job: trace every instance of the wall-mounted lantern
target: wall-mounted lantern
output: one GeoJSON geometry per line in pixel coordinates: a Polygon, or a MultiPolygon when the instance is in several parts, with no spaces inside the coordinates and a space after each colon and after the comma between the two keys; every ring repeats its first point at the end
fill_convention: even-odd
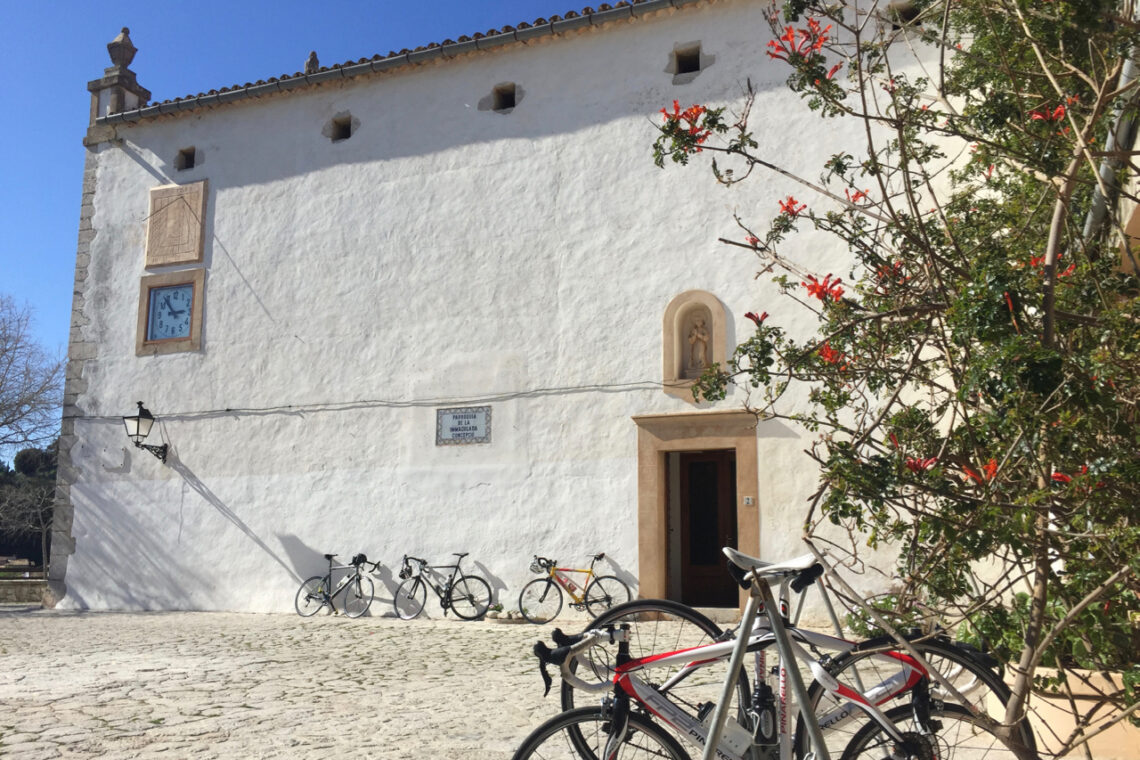
{"type": "Polygon", "coordinates": [[[124,416],[123,420],[128,437],[136,448],[147,450],[165,464],[167,457],[168,445],[155,446],[142,443],[148,436],[154,423],[154,417],[143,405],[141,401],[137,402],[138,408],[137,414],[133,416],[124,416]]]}

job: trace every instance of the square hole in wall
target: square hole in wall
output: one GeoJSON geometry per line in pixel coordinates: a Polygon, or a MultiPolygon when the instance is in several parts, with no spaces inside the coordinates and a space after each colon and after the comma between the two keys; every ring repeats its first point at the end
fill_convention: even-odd
{"type": "Polygon", "coordinates": [[[675,74],[678,75],[696,73],[701,70],[701,50],[699,45],[674,50],[675,64],[675,74]]]}
{"type": "Polygon", "coordinates": [[[493,91],[493,103],[492,108],[496,111],[506,111],[514,108],[516,104],[516,85],[513,83],[507,83],[495,87],[493,91]]]}
{"type": "Polygon", "coordinates": [[[192,146],[178,151],[175,161],[175,167],[177,171],[182,171],[194,168],[196,161],[196,149],[192,146]]]}
{"type": "Polygon", "coordinates": [[[890,20],[893,30],[898,30],[912,26],[921,26],[920,10],[913,0],[892,0],[887,6],[886,13],[890,20]]]}
{"type": "Polygon", "coordinates": [[[350,138],[352,134],[352,121],[350,116],[336,118],[332,121],[331,140],[335,142],[346,140],[350,138]]]}

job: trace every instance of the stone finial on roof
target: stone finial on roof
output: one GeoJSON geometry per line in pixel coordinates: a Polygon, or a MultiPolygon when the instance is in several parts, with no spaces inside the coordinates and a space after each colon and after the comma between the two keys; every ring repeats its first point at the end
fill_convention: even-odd
{"type": "Polygon", "coordinates": [[[104,70],[104,74],[101,78],[88,82],[88,89],[91,94],[90,124],[84,143],[88,147],[114,137],[114,129],[96,124],[98,119],[145,106],[151,96],[150,92],[138,84],[135,73],[129,69],[137,50],[130,39],[128,27],[123,27],[119,35],[106,45],[113,65],[104,70]]]}
{"type": "Polygon", "coordinates": [[[129,33],[129,28],[123,27],[120,34],[107,45],[113,66],[116,68],[124,69],[130,65],[137,51],[137,49],[130,40],[129,33]]]}
{"type": "Polygon", "coordinates": [[[305,63],[304,70],[304,74],[313,74],[319,72],[320,65],[316,51],[311,51],[305,63]]]}

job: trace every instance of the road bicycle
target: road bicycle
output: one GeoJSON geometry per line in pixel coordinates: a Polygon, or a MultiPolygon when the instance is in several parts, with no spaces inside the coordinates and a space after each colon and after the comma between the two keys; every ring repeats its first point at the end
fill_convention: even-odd
{"type": "Polygon", "coordinates": [[[641,600],[610,611],[602,628],[596,620],[589,631],[574,637],[555,636],[558,651],[535,645],[541,662],[560,665],[564,682],[586,691],[613,690],[602,706],[571,709],[542,724],[521,746],[514,759],[667,757],[682,760],[689,758],[677,738],[705,748],[705,760],[785,760],[789,758],[894,760],[938,758],[1015,757],[1018,751],[1034,755],[1033,737],[1026,720],[1007,729],[986,712],[986,703],[1010,694],[998,675],[973,658],[971,651],[935,640],[852,645],[834,637],[809,639],[806,632],[786,625],[786,605],[776,606],[769,583],[779,581],[782,597],[789,585],[798,593],[812,584],[824,570],[813,554],[774,566],[726,548],[741,584],[751,590],[740,629],[752,631],[746,638],[710,633],[716,625],[676,603],[641,600]],[[711,643],[635,657],[629,651],[664,627],[713,638],[711,643]],[[827,643],[849,650],[836,658],[815,658],[803,648],[827,643]],[[794,737],[788,729],[787,685],[804,709],[798,711],[794,737]],[[746,651],[756,654],[754,689],[749,690],[742,666],[746,651]],[[799,659],[814,679],[807,690],[799,667],[782,666],[799,659]],[[770,670],[764,656],[772,647],[781,665],[770,670]],[[753,627],[762,610],[780,610],[753,627]],[[720,665],[716,679],[706,677],[720,665]],[[693,685],[700,698],[685,690],[693,685]]]}
{"type": "Polygon", "coordinates": [[[570,606],[577,610],[586,610],[593,618],[613,606],[630,601],[631,591],[623,581],[612,575],[595,576],[594,565],[605,557],[604,553],[593,554],[589,568],[557,567],[557,561],[535,555],[530,567],[531,572],[547,576],[530,581],[523,588],[519,598],[519,608],[525,619],[536,624],[543,624],[557,617],[563,605],[563,589],[572,598],[570,606]],[[575,583],[567,573],[585,575],[585,579],[575,583]]]}
{"type": "Polygon", "coordinates": [[[436,594],[445,615],[450,608],[461,618],[471,620],[480,619],[487,611],[491,602],[491,589],[489,583],[481,577],[463,573],[459,565],[468,553],[455,553],[456,561],[454,565],[430,565],[425,559],[404,555],[399,576],[402,580],[394,599],[394,606],[397,616],[405,620],[413,619],[420,615],[425,605],[427,588],[431,588],[436,594]],[[452,570],[448,576],[439,571],[448,569],[452,570]]]}
{"type": "Polygon", "coordinates": [[[361,570],[367,565],[371,564],[371,572],[379,571],[380,563],[369,563],[365,554],[359,553],[353,557],[349,565],[334,565],[335,554],[323,554],[329,565],[329,570],[325,575],[312,576],[304,581],[298,589],[295,599],[295,608],[299,615],[306,617],[312,616],[326,606],[336,615],[334,599],[343,594],[342,602],[344,613],[351,618],[359,617],[367,612],[373,600],[374,594],[374,582],[361,570]],[[331,581],[334,571],[345,570],[353,570],[341,578],[334,587],[331,581]]]}
{"type": "MultiPolygon", "coordinates": [[[[878,685],[880,704],[891,708],[907,695],[905,690],[892,690],[892,684],[907,684],[907,664],[886,654],[900,647],[891,637],[883,636],[857,643],[798,627],[798,622],[805,605],[807,588],[816,588],[836,630],[843,633],[822,579],[822,563],[810,574],[800,576],[799,602],[789,620],[790,576],[780,582],[780,609],[791,639],[809,648],[829,675],[863,693],[878,685]]],[[[975,711],[984,711],[997,722],[1002,720],[1010,694],[996,660],[971,646],[952,641],[946,635],[924,636],[912,631],[906,638],[937,676],[931,679],[932,699],[957,703],[975,711]]],[[[722,630],[701,612],[675,601],[643,599],[616,606],[593,620],[588,629],[630,624],[629,646],[634,656],[642,659],[657,653],[697,647],[734,639],[738,629],[722,630]]],[[[687,672],[682,680],[672,680],[688,663],[657,662],[645,669],[656,683],[671,683],[671,699],[684,701],[693,710],[701,703],[715,702],[727,673],[725,661],[704,663],[700,672],[687,672]]],[[[837,701],[816,685],[809,689],[810,706],[827,732],[829,746],[843,748],[852,736],[859,713],[847,700],[837,701]]],[[[615,647],[602,642],[577,658],[586,663],[592,678],[604,681],[614,676],[615,647]]],[[[767,673],[766,652],[775,642],[765,614],[758,615],[750,637],[749,650],[755,656],[754,671],[767,673]]],[[[786,674],[775,668],[776,704],[782,737],[790,732],[786,674]]],[[[747,705],[752,695],[747,674],[741,670],[734,705],[747,705]]],[[[575,688],[564,680],[560,692],[564,711],[575,707],[575,688]]],[[[1027,747],[1034,747],[1033,733],[1026,718],[1017,727],[1027,747]]],[[[797,721],[794,734],[801,742],[806,727],[797,721]]]]}

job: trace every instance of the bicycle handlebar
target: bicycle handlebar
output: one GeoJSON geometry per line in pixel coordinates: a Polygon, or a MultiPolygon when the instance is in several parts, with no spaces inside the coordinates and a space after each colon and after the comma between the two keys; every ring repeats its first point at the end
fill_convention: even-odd
{"type": "Polygon", "coordinates": [[[588,692],[606,691],[612,687],[609,681],[590,683],[579,678],[571,669],[571,665],[576,658],[588,649],[598,643],[628,642],[630,637],[628,625],[618,630],[610,626],[605,629],[592,629],[576,636],[566,636],[558,627],[552,632],[552,640],[560,646],[552,650],[542,641],[536,643],[533,650],[540,663],[540,670],[545,687],[544,696],[548,694],[552,684],[552,679],[547,670],[547,665],[559,666],[561,678],[575,688],[588,692]]]}

